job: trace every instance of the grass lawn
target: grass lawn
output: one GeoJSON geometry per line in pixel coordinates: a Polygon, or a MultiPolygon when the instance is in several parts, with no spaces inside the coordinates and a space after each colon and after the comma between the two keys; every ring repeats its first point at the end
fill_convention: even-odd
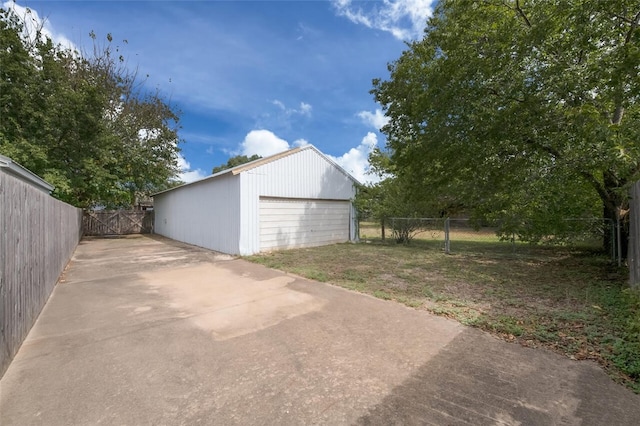
{"type": "Polygon", "coordinates": [[[612,266],[607,257],[593,251],[555,247],[529,247],[525,250],[505,250],[505,244],[483,238],[476,242],[471,238],[452,247],[456,247],[452,254],[444,255],[440,239],[417,238],[408,245],[399,245],[392,241],[384,243],[374,235],[366,242],[355,244],[348,243],[314,248],[283,251],[247,257],[251,261],[316,280],[330,283],[385,299],[394,300],[412,307],[455,319],[464,324],[481,328],[505,339],[532,347],[547,347],[574,359],[591,359],[600,363],[613,378],[640,394],[640,293],[626,290],[627,270],[612,266]]]}

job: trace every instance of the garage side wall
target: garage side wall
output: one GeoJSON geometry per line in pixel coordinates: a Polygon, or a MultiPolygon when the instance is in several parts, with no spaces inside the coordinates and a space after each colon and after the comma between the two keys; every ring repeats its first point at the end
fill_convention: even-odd
{"type": "MultiPolygon", "coordinates": [[[[355,188],[352,180],[339,169],[312,149],[305,149],[296,153],[243,172],[239,175],[241,179],[241,190],[243,194],[241,201],[241,221],[240,254],[245,255],[256,253],[260,251],[260,228],[259,207],[260,197],[335,200],[352,200],[355,196],[355,188]]],[[[351,229],[356,229],[355,217],[352,217],[351,229]]]]}
{"type": "Polygon", "coordinates": [[[207,180],[154,196],[155,224],[155,233],[180,241],[206,248],[231,254],[239,254],[239,247],[238,240],[240,232],[239,176],[221,176],[213,180],[207,180]]]}

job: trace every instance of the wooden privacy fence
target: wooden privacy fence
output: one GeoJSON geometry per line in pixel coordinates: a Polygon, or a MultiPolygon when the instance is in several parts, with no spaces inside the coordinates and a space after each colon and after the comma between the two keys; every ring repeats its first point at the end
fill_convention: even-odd
{"type": "Polygon", "coordinates": [[[55,286],[60,275],[73,253],[81,237],[82,229],[82,210],[78,209],[53,198],[47,193],[22,180],[0,170],[0,376],[1,378],[33,325],[55,286]]]}
{"type": "Polygon", "coordinates": [[[153,211],[89,211],[84,213],[83,220],[83,224],[84,234],[93,236],[112,235],[141,234],[153,233],[154,216],[153,211]]]}
{"type": "Polygon", "coordinates": [[[630,285],[636,288],[640,288],[640,180],[632,186],[630,193],[630,226],[628,259],[630,274],[630,285]]]}

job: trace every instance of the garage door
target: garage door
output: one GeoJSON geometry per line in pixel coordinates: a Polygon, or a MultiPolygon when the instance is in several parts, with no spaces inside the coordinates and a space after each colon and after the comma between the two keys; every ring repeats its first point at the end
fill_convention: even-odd
{"type": "Polygon", "coordinates": [[[345,201],[298,199],[286,199],[260,198],[260,251],[266,251],[289,248],[317,246],[339,242],[345,242],[349,240],[350,209],[350,201],[345,201]]]}

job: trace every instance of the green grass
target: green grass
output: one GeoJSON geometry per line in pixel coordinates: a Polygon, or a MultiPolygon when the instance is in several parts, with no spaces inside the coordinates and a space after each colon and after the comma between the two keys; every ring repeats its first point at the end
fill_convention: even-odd
{"type": "Polygon", "coordinates": [[[613,378],[640,394],[640,293],[626,289],[627,271],[611,266],[607,257],[591,250],[562,247],[543,247],[527,246],[526,250],[505,250],[505,244],[495,241],[467,241],[459,244],[454,254],[446,255],[441,251],[441,242],[417,239],[407,246],[383,242],[371,237],[368,243],[346,244],[276,252],[246,258],[267,266],[401,303],[455,319],[464,324],[480,328],[509,341],[516,341],[529,347],[546,347],[575,359],[590,359],[600,363],[613,378]]]}

